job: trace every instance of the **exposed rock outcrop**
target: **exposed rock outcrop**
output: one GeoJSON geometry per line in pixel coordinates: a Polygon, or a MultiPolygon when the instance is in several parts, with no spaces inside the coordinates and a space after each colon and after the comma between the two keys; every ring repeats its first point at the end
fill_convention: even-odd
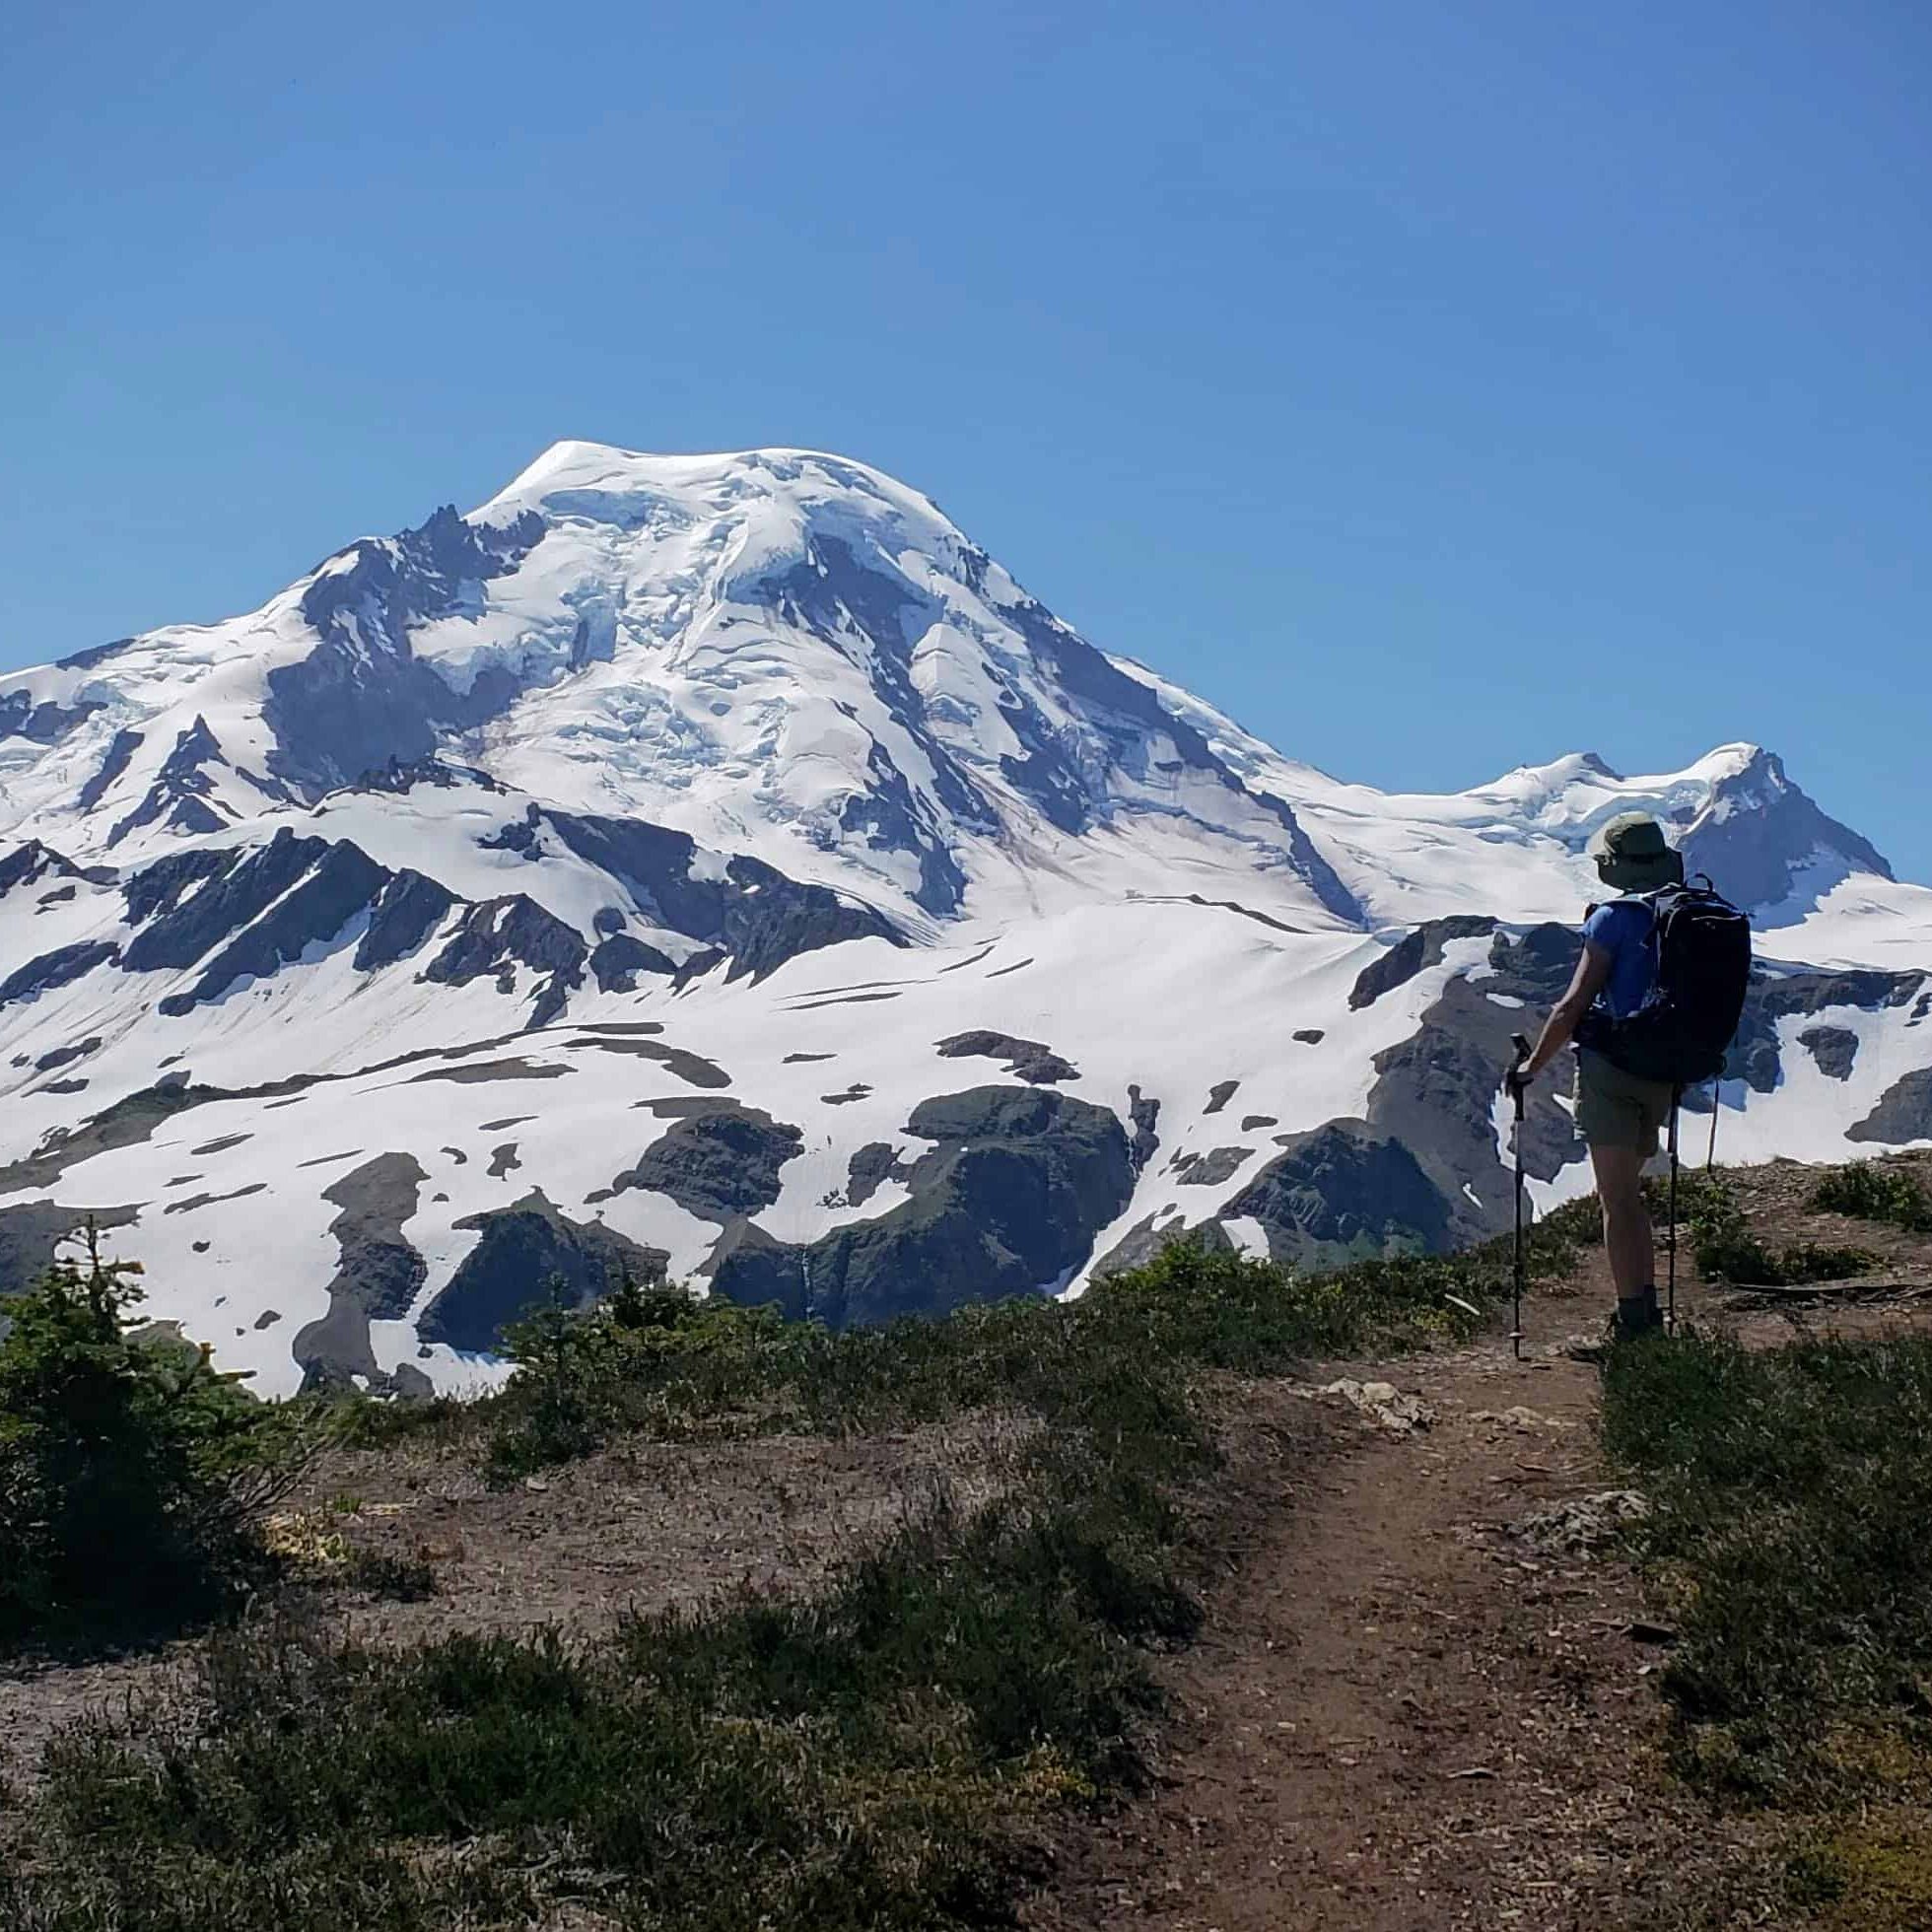
{"type": "Polygon", "coordinates": [[[1337,1120],[1307,1133],[1283,1137],[1283,1150],[1223,1208],[1220,1219],[1253,1218],[1266,1232],[1271,1260],[1301,1268],[1331,1265],[1390,1251],[1434,1251],[1448,1245],[1452,1217],[1446,1201],[1408,1147],[1359,1121],[1337,1120]]]}
{"type": "Polygon", "coordinates": [[[518,964],[547,976],[538,987],[526,1024],[531,1030],[548,1024],[562,1011],[571,993],[582,986],[587,949],[581,934],[522,893],[471,904],[446,943],[421,975],[430,982],[462,986],[481,976],[495,978],[501,991],[512,990],[518,964]]]}
{"type": "Polygon", "coordinates": [[[117,958],[121,949],[111,940],[78,942],[54,949],[30,960],[0,980],[0,1006],[54,991],[83,977],[89,972],[117,958]]]}
{"type": "Polygon", "coordinates": [[[218,831],[228,821],[207,802],[215,787],[206,767],[230,763],[203,717],[197,716],[190,726],[178,733],[175,744],[139,806],[113,825],[106,842],[109,850],[137,829],[165,821],[170,830],[190,834],[218,831]]]}
{"type": "Polygon", "coordinates": [[[0,1208],[0,1297],[32,1287],[58,1257],[59,1245],[77,1233],[91,1218],[104,1231],[133,1224],[141,1210],[135,1206],[69,1207],[46,1202],[0,1208]]]}
{"type": "Polygon", "coordinates": [[[739,855],[714,867],[693,867],[698,848],[687,834],[640,821],[548,811],[544,817],[564,846],[624,883],[640,911],[729,958],[727,977],[760,979],[797,954],[850,940],[875,936],[902,947],[905,937],[879,914],[823,886],[800,884],[760,861],[739,855]]]}
{"type": "Polygon", "coordinates": [[[887,1183],[908,1180],[913,1170],[901,1157],[897,1148],[887,1142],[870,1142],[854,1151],[848,1164],[847,1202],[854,1207],[862,1207],[887,1183]]]}
{"type": "Polygon", "coordinates": [[[313,955],[311,948],[334,940],[393,883],[393,876],[351,843],[298,837],[286,825],[264,846],[225,851],[203,848],[172,856],[132,876],[123,887],[129,923],[140,928],[119,956],[122,969],[129,972],[177,970],[205,962],[194,986],[160,1002],[161,1012],[177,1015],[221,996],[241,977],[269,978],[285,964],[313,955]]]}
{"type": "Polygon", "coordinates": [[[1755,971],[1737,1036],[1726,1060],[1725,1078],[1744,1080],[1755,1092],[1771,1093],[1782,1078],[1778,1021],[1847,1006],[1870,1011],[1906,1005],[1928,982],[1925,973],[1895,973],[1879,970],[1813,971],[1761,966],[1755,971]]]}
{"type": "Polygon", "coordinates": [[[629,1280],[639,1284],[662,1283],[668,1257],[663,1251],[638,1244],[598,1221],[580,1222],[563,1215],[539,1189],[508,1208],[457,1219],[456,1228],[480,1230],[480,1239],[447,1284],[432,1299],[417,1324],[422,1340],[472,1352],[493,1351],[501,1347],[503,1329],[560,1293],[566,1306],[587,1307],[629,1280]]]}
{"type": "Polygon", "coordinates": [[[803,1149],[801,1131],[756,1110],[722,1101],[715,1108],[678,1120],[647,1149],[631,1169],[616,1176],[606,1192],[590,1197],[595,1202],[634,1188],[662,1193],[698,1217],[723,1223],[753,1214],[777,1202],[782,1191],[781,1168],[803,1149]]]}
{"type": "Polygon", "coordinates": [[[406,1315],[427,1275],[425,1260],[402,1233],[403,1224],[416,1212],[421,1185],[428,1176],[411,1154],[388,1151],[359,1165],[323,1190],[321,1198],[340,1209],[328,1228],[338,1245],[338,1266],[328,1289],[329,1306],[325,1315],[297,1332],[292,1350],[309,1386],[323,1386],[361,1377],[372,1388],[385,1387],[371,1348],[370,1321],[398,1319],[406,1315]]]}
{"type": "Polygon", "coordinates": [[[84,879],[99,883],[110,881],[115,874],[105,868],[84,869],[38,840],[29,839],[0,857],[0,901],[16,891],[29,891],[52,881],[64,881],[70,885],[84,879]]]}
{"type": "Polygon", "coordinates": [[[1220,1146],[1204,1153],[1188,1153],[1177,1156],[1172,1164],[1177,1184],[1185,1186],[1217,1185],[1227,1180],[1251,1157],[1253,1150],[1239,1146],[1220,1146]]]}
{"type": "Polygon", "coordinates": [[[1830,885],[1855,868],[1889,879],[1894,875],[1886,859],[1863,837],[1828,815],[1788,778],[1777,754],[1760,748],[1735,774],[1717,782],[1703,810],[1680,841],[1688,872],[1706,872],[1735,903],[1748,908],[1773,909],[1787,900],[1804,874],[1824,868],[1830,885]]]}
{"type": "Polygon", "coordinates": [[[0,693],[0,741],[16,735],[38,744],[53,744],[102,708],[98,701],[85,701],[73,706],[64,706],[52,701],[34,701],[24,689],[0,693]]]}
{"type": "Polygon", "coordinates": [[[1799,1043],[1807,1049],[1820,1069],[1828,1077],[1842,1081],[1848,1079],[1855,1064],[1859,1043],[1859,1036],[1848,1029],[1831,1026],[1814,1026],[1799,1033],[1799,1043]]]}
{"type": "Polygon", "coordinates": [[[1919,1069],[1904,1075],[1888,1088],[1872,1112],[1847,1132],[1848,1139],[1897,1145],[1932,1139],[1932,1069],[1919,1069]]]}
{"type": "Polygon", "coordinates": [[[1448,939],[1484,935],[1496,931],[1496,920],[1478,916],[1451,916],[1419,925],[1360,972],[1347,1001],[1351,1010],[1359,1010],[1442,961],[1448,939]]]}
{"type": "Polygon", "coordinates": [[[992,1086],[928,1100],[914,1111],[906,1132],[935,1144],[912,1166],[909,1199],[876,1219],[845,1224],[810,1245],[783,1245],[752,1225],[728,1235],[714,1263],[713,1291],[743,1303],[777,1302],[793,1317],[822,1319],[835,1328],[877,1322],[904,1313],[936,1315],[968,1302],[1049,1289],[1088,1257],[1095,1233],[1118,1215],[1132,1195],[1133,1169],[1126,1134],[1112,1112],[1049,1088],[992,1086]]]}
{"type": "Polygon", "coordinates": [[[675,978],[678,964],[662,951],[624,933],[616,933],[602,939],[589,956],[589,965],[599,991],[625,993],[635,992],[639,974],[675,978]]]}
{"type": "Polygon", "coordinates": [[[499,668],[487,668],[462,692],[414,656],[410,626],[457,610],[466,590],[510,572],[545,534],[543,519],[529,512],[503,527],[473,524],[446,506],[416,529],[352,545],[312,579],[302,597],[302,613],[319,636],[308,656],[268,671],[265,718],[275,738],[269,770],[307,799],[362,780],[367,774],[433,762],[442,728],[471,728],[498,715],[521,692],[518,680],[499,668]]]}
{"type": "Polygon", "coordinates": [[[407,868],[388,877],[371,906],[369,923],[360,939],[352,963],[358,971],[375,971],[389,966],[415,952],[431,935],[456,903],[454,895],[425,874],[407,868]]]}
{"type": "MultiPolygon", "coordinates": [[[[1417,1032],[1375,1057],[1376,1081],[1368,1097],[1367,1120],[1377,1132],[1400,1139],[1431,1181],[1449,1212],[1449,1246],[1501,1232],[1512,1212],[1510,1185],[1500,1161],[1495,1115],[1504,1072],[1515,1058],[1510,1036],[1524,1024],[1521,1010],[1497,1005],[1489,994],[1494,981],[1474,982],[1453,978],[1423,1015],[1417,1032]]],[[[1584,1152],[1570,1115],[1557,1103],[1558,1075],[1539,1082],[1530,1095],[1523,1130],[1524,1167],[1539,1179],[1550,1179],[1584,1152]]],[[[1440,1245],[1432,1233],[1425,1245],[1440,1245]]]]}
{"type": "Polygon", "coordinates": [[[171,1016],[185,1013],[198,1003],[221,999],[241,978],[267,979],[289,962],[314,955],[313,949],[334,942],[390,881],[390,875],[352,844],[297,840],[284,827],[270,846],[242,862],[230,894],[217,884],[207,885],[183,908],[137,936],[128,949],[155,951],[157,935],[174,926],[196,926],[195,915],[206,910],[208,922],[197,934],[183,934],[183,949],[196,944],[225,918],[235,934],[209,961],[192,988],[161,1000],[158,1010],[171,1016]],[[301,880],[290,889],[283,881],[292,874],[301,880]]]}
{"type": "Polygon", "coordinates": [[[66,1168],[104,1152],[146,1140],[162,1123],[179,1112],[234,1096],[224,1089],[190,1084],[184,1073],[168,1075],[153,1085],[121,1098],[75,1129],[54,1131],[34,1153],[0,1166],[0,1195],[54,1185],[66,1168]]]}
{"type": "Polygon", "coordinates": [[[938,1042],[935,1049],[942,1058],[984,1057],[1005,1061],[1004,1071],[1031,1084],[1050,1084],[1078,1077],[1078,1070],[1043,1043],[985,1029],[963,1032],[938,1042]]]}
{"type": "Polygon", "coordinates": [[[1138,1084],[1130,1084],[1128,1089],[1130,1122],[1133,1130],[1131,1156],[1136,1173],[1142,1171],[1160,1144],[1157,1127],[1160,1110],[1159,1098],[1143,1096],[1138,1084]]]}
{"type": "Polygon", "coordinates": [[[49,1071],[54,1070],[100,1049],[103,1043],[102,1036],[93,1035],[79,1042],[66,1045],[43,1054],[34,1063],[36,1071],[49,1071]]]}

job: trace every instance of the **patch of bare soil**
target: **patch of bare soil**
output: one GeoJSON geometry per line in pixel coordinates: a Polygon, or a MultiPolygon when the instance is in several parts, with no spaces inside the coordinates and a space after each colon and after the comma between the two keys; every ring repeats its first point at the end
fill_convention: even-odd
{"type": "MultiPolygon", "coordinates": [[[[1031,1417],[986,1413],[907,1432],[840,1440],[792,1436],[664,1444],[629,1442],[504,1490],[491,1490],[461,1457],[413,1446],[330,1454],[272,1523],[272,1535],[314,1580],[301,1609],[335,1621],[348,1638],[398,1645],[457,1634],[520,1634],[548,1624],[576,1637],[593,1634],[627,1611],[655,1612],[744,1587],[805,1588],[944,1502],[967,1513],[984,1504],[1006,1479],[1007,1460],[1038,1424],[1031,1417]],[[426,1595],[331,1585],[356,1574],[355,1558],[377,1558],[429,1581],[426,1595]]],[[[157,1652],[82,1664],[19,1661],[0,1666],[0,1782],[24,1789],[48,1738],[85,1715],[173,1680],[194,1651],[190,1641],[157,1652]]]]}
{"type": "MultiPolygon", "coordinates": [[[[1466,1349],[1381,1364],[1321,1364],[1293,1383],[1228,1387],[1220,1419],[1228,1469],[1198,1502],[1213,1555],[1206,1632],[1160,1665],[1178,1715],[1148,1794],[1066,1832],[1050,1881],[1023,1908],[1034,1932],[1145,1926],[1165,1932],[1446,1932],[1465,1927],[1563,1932],[1784,1924],[1777,1821],[1719,1821],[1663,1776],[1657,1745],[1666,1719],[1654,1681],[1670,1637],[1610,1534],[1627,1508],[1597,1448],[1597,1373],[1564,1349],[1598,1328],[1612,1301],[1600,1255],[1530,1306],[1525,1361],[1498,1335],[1466,1349]]],[[[658,1609],[743,1584],[808,1585],[948,1492],[967,1504],[993,1493],[1027,1421],[996,1414],[896,1437],[624,1445],[512,1490],[491,1492],[455,1458],[407,1449],[336,1457],[294,1501],[295,1532],[323,1542],[323,1562],[357,1554],[430,1566],[437,1593],[414,1603],[355,1592],[328,1599],[355,1634],[384,1642],[552,1623],[586,1634],[628,1607],[658,1609]]],[[[1776,1163],[1729,1175],[1764,1239],[1858,1244],[1885,1256],[1888,1280],[1932,1287],[1932,1240],[1808,1209],[1818,1170],[1776,1163]]],[[[168,1658],[0,1675],[0,1775],[20,1777],[54,1727],[155,1681],[168,1658]]],[[[1760,1346],[1789,1339],[1794,1324],[1858,1332],[1926,1319],[1932,1301],[1756,1303],[1701,1285],[1686,1260],[1679,1298],[1686,1319],[1729,1322],[1760,1346]]]]}
{"type": "Polygon", "coordinates": [[[347,1622],[357,1639],[404,1642],[460,1632],[517,1634],[549,1624],[573,1634],[592,1633],[626,1611],[658,1611],[748,1586],[780,1590],[809,1585],[944,1501],[969,1513],[991,1498],[1004,1479],[1004,1462],[1037,1425],[1030,1417],[987,1413],[903,1433],[842,1439],[791,1436],[657,1443],[629,1442],[495,1491],[460,1460],[369,1452],[335,1458],[292,1501],[305,1529],[342,1538],[351,1552],[430,1565],[437,1593],[415,1603],[373,1600],[351,1607],[347,1622]]]}
{"type": "Polygon", "coordinates": [[[8,1799],[24,1794],[34,1780],[43,1749],[56,1735],[95,1711],[118,1709],[153,1686],[170,1681],[192,1654],[192,1645],[180,1642],[162,1649],[81,1664],[40,1664],[31,1660],[11,1660],[0,1668],[0,1835],[8,1830],[8,1799]]]}

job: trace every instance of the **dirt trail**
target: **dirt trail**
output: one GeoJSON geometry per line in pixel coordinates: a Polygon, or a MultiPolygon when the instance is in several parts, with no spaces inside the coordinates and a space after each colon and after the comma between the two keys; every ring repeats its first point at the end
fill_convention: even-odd
{"type": "Polygon", "coordinates": [[[1711,1852],[1702,1824],[1659,1788],[1647,1750],[1663,1718],[1650,1677],[1665,1653],[1645,1630],[1643,1590],[1625,1562],[1535,1544],[1515,1532],[1529,1514],[1609,1489],[1596,1440],[1597,1372],[1560,1352],[1609,1303],[1600,1260],[1576,1282],[1577,1298],[1538,1302],[1529,1361],[1514,1362],[1505,1343],[1336,1373],[1383,1378],[1423,1401],[1434,1419],[1406,1436],[1366,1421],[1286,1507],[1264,1513],[1239,1575],[1213,1604],[1205,1638],[1173,1663],[1168,1680],[1183,1717],[1154,1793],[1073,1841],[1027,1922],[1045,1932],[1145,1924],[1169,1932],[1419,1932],[1458,1927],[1599,1928],[1668,1922],[1670,1899],[1711,1852]]]}
{"type": "MultiPolygon", "coordinates": [[[[1070,1839],[1026,1920],[1040,1932],[1089,1932],[1143,1924],[1163,1932],[1429,1932],[1466,1927],[1556,1932],[1780,1923],[1776,1819],[1718,1822],[1663,1776],[1656,1748],[1666,1717],[1653,1679],[1668,1651],[1640,1577],[1606,1545],[1592,1552],[1523,1537],[1525,1518],[1613,1489],[1598,1444],[1599,1375],[1564,1349],[1599,1331],[1614,1297],[1599,1251],[1567,1282],[1529,1304],[1525,1362],[1500,1338],[1452,1353],[1309,1371],[1304,1387],[1342,1376],[1385,1380],[1427,1406],[1429,1426],[1403,1435],[1358,1421],[1335,1453],[1289,1471],[1229,1471],[1248,1495],[1239,1569],[1211,1598],[1206,1634],[1165,1673],[1181,1717],[1151,1794],[1070,1839]]],[[[1685,1321],[1730,1326],[1751,1346],[1775,1346],[1804,1329],[1869,1334],[1932,1320],[1932,1240],[1811,1208],[1818,1169],[1780,1161],[1730,1175],[1755,1230],[1772,1243],[1817,1240],[1871,1248],[1890,1305],[1707,1291],[1686,1260],[1678,1303],[1685,1321]]],[[[1887,1160],[1932,1184],[1932,1158],[1906,1155],[1887,1160]]]]}

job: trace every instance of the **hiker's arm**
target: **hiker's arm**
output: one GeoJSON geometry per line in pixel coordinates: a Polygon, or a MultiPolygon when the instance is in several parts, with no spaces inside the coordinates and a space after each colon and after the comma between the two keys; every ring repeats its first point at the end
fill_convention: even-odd
{"type": "Polygon", "coordinates": [[[1521,1074],[1525,1082],[1535,1077],[1569,1043],[1584,1016],[1608,981],[1613,965],[1613,953],[1593,941],[1586,940],[1569,988],[1549,1016],[1521,1074]]]}

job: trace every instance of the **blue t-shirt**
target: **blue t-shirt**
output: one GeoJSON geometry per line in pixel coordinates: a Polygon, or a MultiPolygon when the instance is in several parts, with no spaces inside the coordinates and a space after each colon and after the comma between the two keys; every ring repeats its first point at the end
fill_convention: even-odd
{"type": "Polygon", "coordinates": [[[1624,1019],[1639,1008],[1651,991],[1655,980],[1655,955],[1651,940],[1654,919],[1651,907],[1640,901],[1624,899],[1598,906],[1582,927],[1585,939],[1611,954],[1613,964],[1608,981],[1595,1001],[1593,1011],[1606,1012],[1614,1019],[1624,1019]]]}

